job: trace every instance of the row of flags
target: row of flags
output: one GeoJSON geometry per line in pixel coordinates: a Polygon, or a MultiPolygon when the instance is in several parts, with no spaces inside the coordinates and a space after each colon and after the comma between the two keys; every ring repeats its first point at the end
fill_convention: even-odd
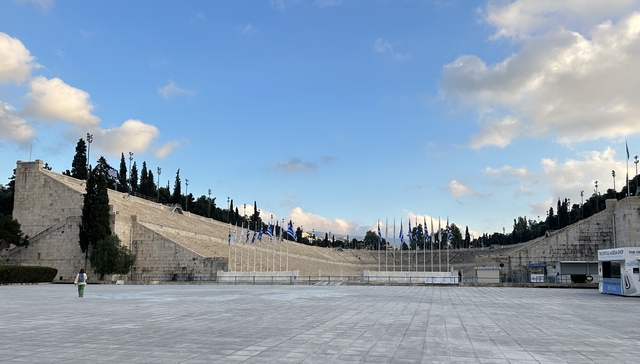
{"type": "MultiPolygon", "coordinates": [[[[409,219],[409,233],[405,236],[408,238],[410,243],[417,242],[418,239],[415,233],[414,229],[411,228],[411,222],[409,219]]],[[[433,240],[433,236],[429,234],[429,231],[426,222],[426,218],[423,218],[424,234],[426,244],[433,240]]],[[[447,217],[447,222],[444,233],[446,243],[449,244],[451,235],[450,232],[449,221],[447,217]]],[[[405,241],[404,239],[403,224],[401,219],[400,229],[398,238],[399,238],[402,245],[405,241]]],[[[442,242],[442,231],[440,223],[440,219],[438,219],[438,240],[442,242]]],[[[382,242],[382,237],[380,229],[379,222],[378,223],[378,238],[379,242],[382,242]]],[[[432,235],[434,231],[433,224],[433,218],[431,218],[431,229],[432,235]]],[[[418,225],[417,218],[416,219],[416,226],[418,225]]]]}
{"type": "MultiPolygon", "coordinates": [[[[247,225],[246,236],[243,242],[248,243],[251,238],[251,243],[255,243],[256,237],[261,243],[262,239],[263,233],[268,236],[275,243],[278,237],[276,235],[276,239],[273,239],[274,235],[274,232],[278,230],[278,223],[274,226],[271,222],[264,231],[262,226],[258,229],[251,230],[247,225]]],[[[242,242],[244,235],[245,237],[244,228],[244,222],[243,222],[239,236],[237,233],[237,224],[232,235],[231,229],[229,229],[228,236],[228,243],[230,246],[231,242],[242,242]]],[[[287,235],[297,242],[297,238],[293,228],[291,220],[286,231],[287,235]]]]}

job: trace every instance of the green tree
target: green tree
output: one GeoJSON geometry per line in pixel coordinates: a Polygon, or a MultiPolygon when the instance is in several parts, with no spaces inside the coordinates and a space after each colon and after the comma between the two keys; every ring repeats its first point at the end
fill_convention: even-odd
{"type": "Polygon", "coordinates": [[[453,223],[451,223],[450,228],[451,240],[450,242],[453,248],[457,249],[461,248],[463,241],[462,234],[459,228],[453,223]]]}
{"type": "Polygon", "coordinates": [[[136,163],[134,160],[132,168],[131,166],[131,172],[129,180],[132,192],[138,192],[138,187],[139,189],[138,182],[138,172],[136,163]]]}
{"type": "Polygon", "coordinates": [[[100,173],[96,168],[90,174],[86,186],[86,191],[84,198],[79,236],[79,242],[82,252],[85,253],[85,261],[88,257],[90,246],[103,239],[111,234],[109,223],[109,201],[108,197],[106,177],[100,173]]]}
{"type": "Polygon", "coordinates": [[[121,153],[121,158],[119,167],[118,180],[118,191],[123,192],[128,192],[128,181],[127,177],[128,173],[125,158],[123,153],[121,153]]]}
{"type": "Polygon", "coordinates": [[[471,240],[468,227],[467,225],[465,228],[464,246],[465,248],[469,248],[470,246],[471,240]]]}
{"type": "Polygon", "coordinates": [[[143,194],[143,195],[151,197],[152,189],[149,184],[147,165],[146,167],[146,161],[143,161],[142,168],[140,176],[139,191],[139,193],[143,194]]]}
{"type": "Polygon", "coordinates": [[[172,198],[169,188],[161,187],[160,187],[158,193],[159,191],[159,203],[166,204],[171,202],[171,198],[172,198]]]}
{"type": "Polygon", "coordinates": [[[136,256],[130,253],[128,249],[120,244],[120,240],[117,235],[109,235],[96,242],[90,249],[91,253],[90,258],[91,266],[94,270],[100,276],[100,280],[103,280],[105,275],[118,274],[128,274],[136,260],[136,256]]]}
{"type": "Polygon", "coordinates": [[[28,236],[24,236],[21,230],[20,224],[10,216],[0,213],[0,251],[5,248],[9,247],[10,244],[13,244],[17,246],[23,246],[25,247],[29,245],[29,240],[28,236]]]}
{"type": "Polygon", "coordinates": [[[150,192],[150,197],[156,197],[157,195],[157,187],[154,180],[154,176],[151,170],[149,168],[148,175],[148,187],[147,187],[150,192]]]}
{"type": "Polygon", "coordinates": [[[76,146],[76,152],[72,161],[71,176],[72,177],[83,180],[86,180],[88,176],[87,153],[87,148],[84,139],[80,138],[76,146]]]}
{"type": "Polygon", "coordinates": [[[16,169],[13,169],[12,175],[9,179],[9,183],[5,186],[0,185],[0,212],[7,215],[11,215],[13,210],[14,201],[15,181],[15,175],[16,169]]]}
{"type": "Polygon", "coordinates": [[[96,165],[92,172],[95,172],[105,177],[105,180],[107,184],[107,188],[115,189],[115,178],[112,177],[115,170],[112,166],[109,165],[105,158],[102,155],[98,160],[96,165]]]}
{"type": "Polygon", "coordinates": [[[181,190],[180,169],[178,169],[176,173],[172,198],[171,202],[175,204],[178,204],[182,205],[182,200],[183,200],[181,192],[181,190]]]}

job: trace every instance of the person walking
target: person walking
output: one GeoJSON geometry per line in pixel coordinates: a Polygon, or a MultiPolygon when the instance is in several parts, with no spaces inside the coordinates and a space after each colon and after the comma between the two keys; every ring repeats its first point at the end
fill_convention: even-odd
{"type": "Polygon", "coordinates": [[[87,275],[85,273],[84,269],[80,269],[79,273],[76,276],[74,280],[74,284],[78,287],[78,293],[80,298],[82,298],[84,293],[84,289],[86,284],[87,279],[87,275]]]}

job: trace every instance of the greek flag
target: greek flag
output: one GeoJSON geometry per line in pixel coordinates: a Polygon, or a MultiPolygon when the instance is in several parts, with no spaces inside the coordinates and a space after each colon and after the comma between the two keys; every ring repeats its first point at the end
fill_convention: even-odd
{"type": "Polygon", "coordinates": [[[257,232],[258,231],[254,230],[253,233],[251,241],[252,245],[254,243],[256,238],[257,232]]]}
{"type": "Polygon", "coordinates": [[[246,244],[249,240],[251,230],[250,230],[249,226],[248,226],[246,234],[246,238],[245,242],[246,244]]]}
{"type": "Polygon", "coordinates": [[[428,230],[426,223],[426,217],[423,217],[424,220],[423,220],[425,232],[425,241],[428,242],[430,241],[430,238],[428,230]]]}
{"type": "Polygon", "coordinates": [[[401,243],[401,247],[403,243],[404,245],[404,238],[402,222],[401,220],[401,225],[399,234],[399,238],[401,243]]]}
{"type": "Polygon", "coordinates": [[[228,244],[230,247],[231,237],[231,232],[229,228],[228,235],[228,244]]]}
{"type": "Polygon", "coordinates": [[[381,231],[380,229],[379,220],[378,222],[378,227],[377,225],[378,231],[378,242],[381,243],[382,241],[381,231]]]}
{"type": "Polygon", "coordinates": [[[294,239],[294,241],[297,241],[297,236],[296,238],[295,233],[293,229],[292,222],[290,221],[288,226],[287,233],[290,237],[294,239]]]}
{"type": "Polygon", "coordinates": [[[265,233],[267,236],[272,237],[273,235],[272,230],[272,226],[270,223],[265,233]]]}
{"type": "Polygon", "coordinates": [[[410,220],[409,221],[409,231],[407,235],[409,239],[410,243],[414,242],[413,241],[413,234],[412,232],[410,220]]]}
{"type": "Polygon", "coordinates": [[[448,218],[447,219],[447,223],[445,233],[445,238],[448,246],[449,243],[450,237],[450,230],[448,218]]]}
{"type": "Polygon", "coordinates": [[[258,241],[262,242],[261,241],[262,237],[263,233],[262,225],[259,229],[258,237],[258,241]]]}

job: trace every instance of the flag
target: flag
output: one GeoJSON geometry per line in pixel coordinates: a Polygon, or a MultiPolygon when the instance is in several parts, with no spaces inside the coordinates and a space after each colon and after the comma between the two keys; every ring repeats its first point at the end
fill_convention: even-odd
{"type": "Polygon", "coordinates": [[[378,222],[378,227],[377,225],[378,231],[378,242],[381,243],[382,241],[381,231],[380,229],[379,220],[378,222]]]}
{"type": "Polygon", "coordinates": [[[245,243],[247,243],[249,241],[250,233],[251,229],[250,231],[249,225],[247,228],[246,237],[245,243]]]}
{"type": "Polygon", "coordinates": [[[297,241],[297,236],[296,238],[295,233],[293,229],[292,223],[291,220],[288,226],[287,233],[290,237],[294,239],[294,241],[297,241]]]}
{"type": "Polygon", "coordinates": [[[228,233],[228,244],[230,247],[231,237],[231,232],[229,228],[228,233]]]}
{"type": "Polygon", "coordinates": [[[272,237],[273,235],[272,230],[272,226],[270,223],[265,233],[267,236],[272,237]]]}
{"type": "Polygon", "coordinates": [[[409,231],[407,235],[411,244],[413,241],[412,231],[411,227],[410,218],[409,220],[409,228],[408,226],[409,231]]]}
{"type": "Polygon", "coordinates": [[[626,141],[625,142],[626,147],[627,161],[630,157],[630,155],[628,145],[626,141]]]}
{"type": "Polygon", "coordinates": [[[279,230],[278,220],[276,223],[274,234],[275,232],[275,238],[273,242],[275,243],[273,244],[277,244],[278,237],[278,233],[280,233],[280,237],[282,237],[282,231],[281,227],[279,230]]]}
{"type": "Polygon", "coordinates": [[[244,221],[242,224],[240,235],[238,237],[238,241],[240,241],[240,243],[244,234],[244,221]]]}
{"type": "Polygon", "coordinates": [[[263,229],[262,226],[260,226],[258,236],[258,241],[262,242],[261,241],[263,233],[263,229]]]}
{"type": "Polygon", "coordinates": [[[429,242],[430,240],[428,229],[426,223],[426,217],[423,217],[424,231],[425,238],[425,242],[429,242]]]}
{"type": "Polygon", "coordinates": [[[447,245],[449,245],[450,235],[450,230],[448,216],[447,218],[447,223],[445,232],[447,245]]]}
{"type": "Polygon", "coordinates": [[[254,243],[256,238],[257,233],[257,229],[258,228],[254,229],[251,241],[252,245],[254,243]]]}
{"type": "Polygon", "coordinates": [[[401,226],[399,234],[399,238],[401,243],[401,248],[403,243],[404,245],[404,237],[403,232],[402,219],[401,221],[401,226]]]}

